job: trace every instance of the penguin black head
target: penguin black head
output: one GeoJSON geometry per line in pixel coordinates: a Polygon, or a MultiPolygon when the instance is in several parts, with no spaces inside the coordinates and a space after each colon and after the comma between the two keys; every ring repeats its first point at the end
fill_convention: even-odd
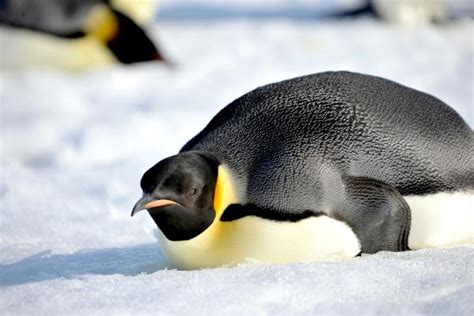
{"type": "Polygon", "coordinates": [[[143,29],[136,24],[133,20],[122,13],[116,10],[111,9],[118,22],[118,29],[116,34],[106,42],[108,47],[120,62],[127,64],[138,62],[155,60],[164,61],[164,59],[153,42],[152,42],[143,29]]]}
{"type": "Polygon", "coordinates": [[[85,33],[91,35],[101,42],[105,44],[120,62],[127,64],[138,62],[155,60],[164,61],[163,57],[160,53],[155,45],[142,28],[129,17],[123,13],[109,6],[99,6],[90,13],[83,26],[85,33]]]}
{"type": "Polygon", "coordinates": [[[144,173],[140,184],[143,191],[143,196],[135,205],[132,212],[132,216],[141,210],[146,209],[162,232],[169,240],[175,241],[192,239],[207,229],[215,219],[214,200],[214,194],[217,181],[218,168],[219,162],[213,157],[206,154],[194,152],[184,152],[161,161],[144,173]]]}

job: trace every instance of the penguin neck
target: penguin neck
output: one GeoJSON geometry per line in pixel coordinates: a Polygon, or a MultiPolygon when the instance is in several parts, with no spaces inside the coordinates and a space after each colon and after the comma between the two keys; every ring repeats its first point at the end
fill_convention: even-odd
{"type": "Polygon", "coordinates": [[[88,17],[84,26],[84,30],[86,34],[91,35],[95,38],[101,42],[106,43],[116,36],[119,31],[119,22],[116,16],[110,8],[104,5],[100,5],[92,10],[88,17]]]}
{"type": "Polygon", "coordinates": [[[236,186],[236,180],[227,166],[221,164],[218,167],[217,179],[214,197],[214,209],[216,213],[215,220],[219,220],[225,209],[231,204],[239,202],[239,193],[236,186]]]}

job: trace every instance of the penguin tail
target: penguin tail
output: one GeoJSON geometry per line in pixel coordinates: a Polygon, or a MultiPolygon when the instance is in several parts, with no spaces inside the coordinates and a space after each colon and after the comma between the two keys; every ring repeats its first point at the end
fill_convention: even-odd
{"type": "Polygon", "coordinates": [[[153,61],[158,61],[167,62],[156,46],[148,36],[145,31],[130,18],[126,15],[115,9],[107,5],[102,5],[94,9],[87,20],[84,26],[84,33],[92,36],[104,43],[120,62],[127,64],[136,62],[153,61]]]}

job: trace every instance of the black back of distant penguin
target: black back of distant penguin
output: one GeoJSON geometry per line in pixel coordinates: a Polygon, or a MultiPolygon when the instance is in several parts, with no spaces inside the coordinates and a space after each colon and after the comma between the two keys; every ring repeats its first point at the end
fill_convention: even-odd
{"type": "Polygon", "coordinates": [[[349,72],[326,72],[301,77],[263,86],[252,91],[239,98],[220,111],[202,131],[185,145],[181,151],[204,150],[212,153],[222,162],[226,163],[246,185],[247,201],[254,204],[279,209],[286,209],[290,206],[303,209],[320,202],[325,190],[333,188],[331,181],[338,182],[337,178],[346,176],[371,178],[391,185],[403,195],[419,195],[474,188],[474,136],[472,130],[455,111],[437,98],[382,78],[349,72]]]}

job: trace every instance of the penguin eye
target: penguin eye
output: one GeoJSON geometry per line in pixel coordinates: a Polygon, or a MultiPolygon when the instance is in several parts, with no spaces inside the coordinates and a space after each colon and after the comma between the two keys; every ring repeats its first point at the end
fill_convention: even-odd
{"type": "Polygon", "coordinates": [[[196,188],[192,188],[188,193],[189,196],[193,196],[197,193],[197,189],[196,188]]]}

